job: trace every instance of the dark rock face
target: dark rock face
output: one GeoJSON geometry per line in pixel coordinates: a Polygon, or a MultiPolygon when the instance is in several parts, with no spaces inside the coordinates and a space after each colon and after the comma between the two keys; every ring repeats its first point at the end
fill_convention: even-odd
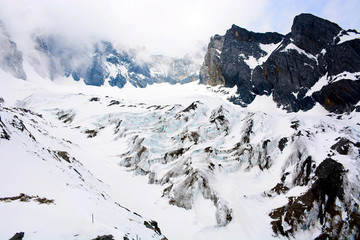
{"type": "Polygon", "coordinates": [[[295,45],[304,50],[308,53],[315,55],[321,52],[321,50],[325,48],[333,42],[334,38],[342,29],[336,24],[326,20],[317,17],[310,14],[302,14],[295,17],[293,23],[291,30],[291,37],[295,45]]]}
{"type": "Polygon", "coordinates": [[[226,32],[224,43],[224,51],[221,57],[222,65],[222,70],[225,80],[225,86],[230,87],[237,86],[238,92],[242,97],[242,102],[246,104],[251,103],[255,97],[251,90],[252,88],[251,77],[252,71],[251,67],[244,61],[252,57],[258,60],[263,57],[268,53],[261,49],[260,44],[274,44],[278,43],[282,40],[283,36],[276,33],[258,33],[250,32],[245,29],[233,25],[231,29],[226,32]]]}
{"type": "MultiPolygon", "coordinates": [[[[326,53],[324,56],[324,60],[328,65],[326,69],[329,76],[334,76],[346,71],[353,73],[354,72],[359,72],[360,66],[359,68],[360,60],[360,39],[356,39],[344,42],[338,45],[333,45],[327,49],[326,53]]],[[[346,35],[346,31],[342,31],[345,33],[346,35]]],[[[360,33],[359,36],[360,38],[360,33]]]]}
{"type": "Polygon", "coordinates": [[[340,80],[340,81],[333,83],[323,87],[321,91],[317,92],[313,95],[313,99],[317,101],[322,104],[324,108],[331,112],[341,113],[346,112],[350,112],[354,110],[357,103],[360,99],[359,93],[360,89],[360,80],[355,81],[351,80],[340,80]]]}
{"type": "Polygon", "coordinates": [[[9,134],[7,129],[4,123],[2,122],[1,117],[0,115],[0,139],[3,139],[10,140],[10,134],[9,134]]]}
{"type": "Polygon", "coordinates": [[[357,142],[355,143],[346,138],[339,138],[335,140],[337,140],[339,141],[332,146],[331,145],[331,149],[337,151],[339,154],[344,155],[348,155],[349,151],[351,147],[355,147],[359,149],[358,150],[360,149],[360,142],[357,142]]]}
{"type": "Polygon", "coordinates": [[[158,228],[158,223],[156,221],[150,220],[152,221],[144,221],[144,226],[156,232],[157,234],[161,235],[161,231],[159,227],[158,228]]]}
{"type": "Polygon", "coordinates": [[[223,37],[217,35],[211,39],[200,74],[201,83],[213,85],[223,85],[227,87],[237,86],[237,96],[231,97],[231,101],[240,105],[245,106],[253,101],[257,95],[272,95],[274,101],[281,107],[290,112],[294,112],[311,109],[317,102],[324,106],[328,111],[341,113],[351,111],[360,99],[360,95],[355,93],[359,90],[360,68],[360,34],[353,30],[344,31],[336,24],[309,14],[302,14],[295,17],[290,33],[285,36],[275,33],[254,33],[233,25],[223,37]],[[318,89],[310,90],[322,77],[326,79],[322,86],[318,89]],[[351,40],[342,40],[350,34],[358,36],[351,40]],[[223,44],[215,44],[221,39],[223,44]],[[346,72],[354,75],[342,74],[346,72]],[[270,49],[267,53],[264,49],[270,49]]]}
{"type": "Polygon", "coordinates": [[[343,165],[333,159],[327,158],[315,169],[315,180],[308,191],[298,197],[289,197],[289,202],[285,206],[275,209],[270,213],[270,217],[273,219],[272,224],[273,231],[277,234],[289,237],[293,236],[294,232],[301,229],[306,230],[313,227],[317,223],[321,225],[323,229],[317,239],[345,239],[349,238],[358,239],[359,220],[358,205],[351,202],[346,202],[344,198],[344,179],[345,171],[343,165]],[[342,211],[346,212],[349,217],[345,219],[342,218],[342,211]],[[344,206],[337,204],[336,201],[345,202],[344,206]]]}
{"type": "Polygon", "coordinates": [[[25,234],[24,232],[19,232],[17,233],[11,238],[8,240],[22,240],[25,234]]]}
{"type": "Polygon", "coordinates": [[[233,101],[242,105],[252,102],[255,97],[251,90],[252,88],[251,77],[252,71],[251,67],[245,62],[250,59],[257,61],[262,57],[266,56],[267,54],[260,46],[260,44],[274,44],[278,43],[282,40],[283,36],[277,33],[257,33],[251,32],[234,25],[226,32],[225,36],[221,36],[217,35],[211,39],[211,41],[208,47],[208,51],[205,57],[205,61],[200,71],[200,82],[205,84],[216,85],[220,84],[229,87],[238,86],[238,93],[242,96],[241,100],[237,99],[233,101]]]}
{"type": "Polygon", "coordinates": [[[94,240],[114,240],[113,236],[110,234],[108,235],[97,236],[96,238],[92,239],[94,240]]]}

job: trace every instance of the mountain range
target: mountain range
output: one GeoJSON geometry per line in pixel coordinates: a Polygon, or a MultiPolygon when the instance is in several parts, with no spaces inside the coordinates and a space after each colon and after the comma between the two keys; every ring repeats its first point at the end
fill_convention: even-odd
{"type": "Polygon", "coordinates": [[[290,112],[305,111],[311,109],[318,101],[327,111],[342,113],[354,110],[355,106],[360,99],[359,90],[360,68],[360,34],[355,30],[344,30],[336,24],[309,14],[301,14],[295,17],[290,33],[284,36],[277,33],[255,33],[234,25],[228,30],[224,36],[215,35],[211,40],[201,69],[200,82],[211,85],[222,85],[228,87],[237,87],[237,96],[232,97],[231,102],[245,106],[250,103],[259,95],[272,95],[273,100],[282,108],[290,112]]]}
{"type": "MultiPolygon", "coordinates": [[[[27,57],[30,65],[40,77],[55,80],[63,77],[70,78],[76,81],[82,80],[86,85],[101,86],[105,84],[122,88],[127,82],[136,87],[145,87],[154,83],[168,82],[173,84],[180,83],[185,83],[198,80],[199,70],[203,56],[203,49],[199,49],[199,52],[194,54],[187,54],[181,58],[174,58],[161,55],[156,55],[146,56],[146,61],[140,56],[145,55],[143,48],[139,50],[131,49],[126,50],[113,47],[115,45],[109,41],[97,41],[89,46],[85,44],[81,45],[70,41],[63,37],[55,34],[39,34],[35,33],[31,35],[32,43],[32,49],[31,54],[27,57]]],[[[14,77],[26,80],[26,74],[22,65],[23,59],[23,53],[17,49],[17,45],[12,41],[4,25],[0,22],[1,34],[0,38],[3,48],[1,54],[1,66],[4,71],[11,73],[14,77]]]]}
{"type": "Polygon", "coordinates": [[[179,58],[156,55],[142,57],[143,50],[124,49],[109,41],[97,41],[89,45],[78,45],[57,35],[32,34],[32,50],[23,52],[12,39],[4,25],[0,23],[0,157],[2,163],[0,197],[0,236],[5,239],[258,239],[360,239],[360,169],[360,94],[360,34],[355,30],[344,30],[337,24],[310,14],[300,14],[294,18],[290,33],[284,35],[272,32],[256,33],[234,25],[223,35],[213,35],[207,49],[179,58]]]}

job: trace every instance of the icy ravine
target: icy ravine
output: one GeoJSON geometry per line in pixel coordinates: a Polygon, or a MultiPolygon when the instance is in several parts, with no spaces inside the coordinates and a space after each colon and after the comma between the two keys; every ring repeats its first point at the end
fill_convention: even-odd
{"type": "MultiPolygon", "coordinates": [[[[307,191],[312,180],[307,185],[301,182],[314,178],[314,168],[308,176],[301,176],[301,166],[310,155],[313,159],[313,163],[317,167],[330,153],[349,170],[348,177],[352,185],[359,186],[356,148],[350,146],[350,156],[342,156],[331,150],[338,137],[345,137],[353,142],[359,141],[358,114],[353,113],[340,119],[329,115],[321,108],[306,113],[288,114],[276,108],[268,98],[259,98],[246,109],[230,104],[218,94],[194,83],[182,86],[157,85],[146,89],[127,88],[121,91],[105,88],[101,89],[82,86],[81,92],[49,83],[49,85],[30,89],[23,100],[17,105],[42,114],[44,118],[58,126],[57,131],[52,133],[57,137],[70,140],[73,145],[67,152],[83,163],[81,164],[106,185],[106,192],[112,199],[146,217],[150,217],[158,221],[163,234],[170,239],[249,239],[270,238],[274,235],[269,214],[272,210],[286,205],[290,196],[299,196],[307,191]],[[289,190],[279,194],[270,190],[280,183],[289,190]]],[[[314,220],[306,232],[293,231],[296,237],[313,238],[321,233],[321,226],[314,220]]],[[[355,191],[353,196],[348,194],[351,202],[359,202],[355,191]]]]}

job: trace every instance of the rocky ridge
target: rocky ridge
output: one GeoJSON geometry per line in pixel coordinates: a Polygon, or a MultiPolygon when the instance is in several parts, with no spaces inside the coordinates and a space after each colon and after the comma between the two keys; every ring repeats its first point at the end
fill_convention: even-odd
{"type": "Polygon", "coordinates": [[[237,94],[230,99],[233,103],[246,106],[254,100],[258,95],[272,95],[273,100],[282,108],[290,112],[305,111],[311,109],[316,103],[320,103],[324,108],[331,112],[349,112],[354,110],[359,99],[360,75],[360,34],[355,30],[344,30],[336,24],[309,14],[301,14],[295,17],[290,33],[284,36],[276,33],[255,33],[233,25],[224,36],[215,35],[210,41],[203,65],[200,71],[200,82],[204,84],[217,85],[222,85],[226,87],[237,87],[237,94]]]}

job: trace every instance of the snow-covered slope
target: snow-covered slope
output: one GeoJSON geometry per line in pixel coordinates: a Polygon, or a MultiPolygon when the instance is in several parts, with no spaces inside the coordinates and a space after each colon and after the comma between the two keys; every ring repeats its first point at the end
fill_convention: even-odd
{"type": "Polygon", "coordinates": [[[359,215],[359,142],[360,136],[359,113],[355,112],[347,115],[330,114],[319,105],[307,112],[287,113],[277,108],[269,96],[258,97],[246,109],[227,102],[226,88],[211,88],[195,82],[183,85],[157,84],[141,89],[127,86],[123,89],[105,87],[75,86],[75,82],[64,80],[70,86],[44,81],[30,81],[25,84],[15,79],[19,90],[16,96],[9,96],[15,86],[0,91],[5,100],[5,105],[1,112],[3,136],[0,140],[1,160],[6,166],[1,173],[1,198],[17,196],[21,193],[55,200],[47,205],[38,204],[35,197],[26,203],[20,202],[0,202],[2,210],[1,222],[9,227],[2,228],[1,235],[8,238],[17,231],[23,231],[34,239],[39,237],[89,239],[97,235],[110,234],[121,237],[126,234],[135,239],[137,235],[142,239],[163,237],[145,227],[144,220],[114,203],[115,202],[159,223],[162,233],[170,239],[264,239],[286,236],[302,239],[314,238],[320,235],[355,237],[359,236],[359,224],[356,220],[359,215]],[[20,212],[23,217],[16,223],[7,220],[20,212]],[[40,212],[35,221],[25,217],[40,212]],[[59,224],[59,228],[51,232],[49,225],[59,224]],[[6,139],[5,130],[10,137],[6,139]],[[92,213],[95,219],[92,224],[92,213]]]}
{"type": "MultiPolygon", "coordinates": [[[[143,217],[139,214],[130,210],[114,200],[107,192],[111,191],[111,186],[104,182],[91,172],[83,163],[89,160],[90,152],[77,143],[82,143],[81,137],[77,138],[71,131],[65,131],[61,121],[54,121],[46,117],[46,110],[42,113],[34,112],[26,108],[9,106],[5,103],[0,110],[0,158],[2,166],[0,170],[1,179],[0,184],[0,239],[9,239],[17,232],[25,232],[25,239],[93,239],[99,236],[112,236],[117,239],[165,239],[155,221],[143,217]]],[[[96,159],[102,164],[102,159],[96,159]]]]}

